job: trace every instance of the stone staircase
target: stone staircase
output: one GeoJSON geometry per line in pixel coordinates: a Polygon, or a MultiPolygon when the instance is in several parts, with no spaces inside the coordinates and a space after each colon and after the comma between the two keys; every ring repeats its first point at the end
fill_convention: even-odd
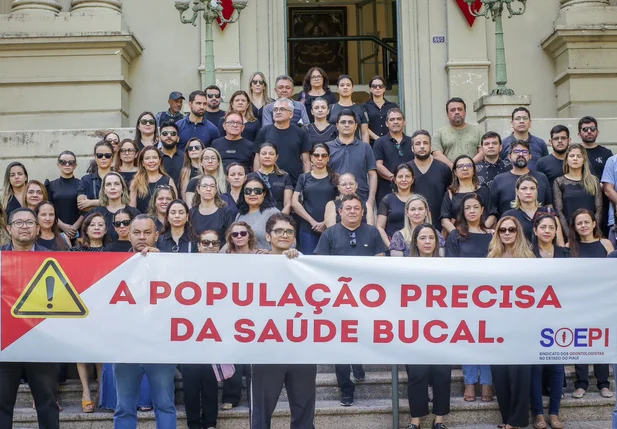
{"type": "MultiPolygon", "coordinates": [[[[333,365],[319,365],[317,379],[317,406],[315,428],[355,429],[392,429],[392,386],[391,367],[387,365],[365,365],[367,379],[356,386],[354,407],[340,407],[339,396],[333,365]]],[[[565,397],[562,401],[560,415],[567,424],[566,429],[611,429],[610,418],[616,400],[601,398],[595,386],[595,378],[590,374],[590,388],[584,398],[579,400],[571,398],[574,380],[574,366],[566,366],[566,377],[568,385],[565,397]]],[[[461,368],[452,370],[451,412],[446,421],[449,429],[482,429],[495,428],[500,421],[497,400],[486,404],[478,400],[470,403],[463,400],[464,383],[461,368]]],[[[83,414],[80,406],[81,388],[77,380],[70,380],[59,388],[62,409],[60,429],[113,429],[113,412],[97,409],[95,413],[83,414]]],[[[27,385],[22,385],[19,390],[14,419],[14,429],[37,429],[35,412],[32,408],[31,394],[27,385]]],[[[217,429],[248,429],[248,406],[243,388],[243,400],[240,406],[230,411],[219,411],[217,429]]],[[[409,409],[407,399],[407,377],[403,367],[399,365],[400,427],[404,428],[409,422],[409,409]]],[[[285,389],[283,391],[273,418],[272,429],[289,429],[289,413],[285,389]]],[[[186,428],[186,418],[182,401],[182,381],[176,380],[176,401],[178,405],[178,428],[186,428]]],[[[139,413],[139,429],[155,429],[154,412],[139,413]]],[[[422,422],[422,428],[430,428],[432,416],[422,422]]],[[[91,390],[95,391],[97,385],[91,384],[91,390]]],[[[549,398],[544,398],[546,407],[549,398]]],[[[613,381],[611,389],[615,388],[613,381]]]]}

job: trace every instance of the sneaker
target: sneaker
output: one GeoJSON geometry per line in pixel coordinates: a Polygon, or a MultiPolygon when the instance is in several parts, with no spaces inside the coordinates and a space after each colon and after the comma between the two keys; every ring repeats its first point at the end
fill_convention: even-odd
{"type": "Polygon", "coordinates": [[[356,376],[356,375],[352,373],[350,378],[351,378],[352,381],[357,384],[357,383],[361,383],[365,381],[365,377],[364,376],[362,377],[356,376]]]}
{"type": "Polygon", "coordinates": [[[414,424],[410,424],[404,429],[420,429],[420,426],[414,424]]]}
{"type": "Polygon", "coordinates": [[[353,393],[342,393],[341,396],[340,405],[345,407],[352,406],[354,401],[354,397],[353,393]]]}
{"type": "Polygon", "coordinates": [[[576,399],[580,399],[583,398],[586,392],[585,389],[579,388],[578,388],[572,393],[572,397],[576,399]]]}
{"type": "Polygon", "coordinates": [[[611,398],[615,395],[607,388],[602,388],[600,391],[600,395],[604,398],[611,398]]]}
{"type": "Polygon", "coordinates": [[[447,429],[447,428],[444,423],[437,423],[433,422],[432,427],[432,429],[447,429]]]}
{"type": "Polygon", "coordinates": [[[365,379],[365,371],[362,365],[351,365],[352,369],[352,371],[351,378],[354,383],[360,383],[364,381],[365,379]]]}
{"type": "Polygon", "coordinates": [[[221,410],[226,410],[224,411],[230,410],[234,407],[233,406],[231,403],[223,403],[221,407],[221,410]]]}

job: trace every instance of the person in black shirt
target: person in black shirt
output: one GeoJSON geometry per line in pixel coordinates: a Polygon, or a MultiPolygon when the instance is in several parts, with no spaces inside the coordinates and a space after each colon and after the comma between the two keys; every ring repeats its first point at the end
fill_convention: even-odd
{"type": "Polygon", "coordinates": [[[133,212],[128,207],[126,208],[120,209],[113,214],[113,227],[118,239],[110,244],[109,244],[104,247],[104,251],[111,252],[128,252],[132,246],[129,239],[130,233],[130,224],[134,216],[133,212]]]}
{"type": "Polygon", "coordinates": [[[226,204],[221,198],[217,188],[217,184],[216,180],[213,176],[206,174],[198,178],[197,192],[193,196],[192,207],[189,212],[189,218],[195,235],[199,235],[206,230],[212,230],[217,231],[219,237],[225,237],[225,232],[234,220],[234,213],[228,208],[226,204]]]}
{"type": "Polygon", "coordinates": [[[125,209],[131,212],[133,216],[140,214],[138,210],[128,205],[130,200],[127,186],[120,173],[115,172],[110,172],[103,178],[102,189],[100,195],[100,206],[95,208],[92,213],[101,213],[105,219],[107,228],[107,234],[111,242],[118,241],[118,236],[113,226],[114,214],[120,210],[125,209]]]}
{"type": "Polygon", "coordinates": [[[229,184],[229,191],[221,195],[221,197],[226,203],[228,207],[234,214],[234,219],[238,212],[237,202],[240,197],[241,190],[247,178],[245,169],[241,164],[234,163],[229,165],[226,172],[226,179],[229,184]]]}
{"type": "MultiPolygon", "coordinates": [[[[257,134],[261,128],[261,122],[254,116],[248,94],[244,91],[240,90],[233,93],[229,103],[229,107],[226,116],[232,113],[236,113],[240,115],[242,119],[243,125],[241,136],[245,139],[251,142],[255,141],[257,134]]],[[[225,116],[218,121],[217,127],[221,136],[225,136],[225,131],[224,126],[225,116]]]]}
{"type": "Polygon", "coordinates": [[[247,180],[253,177],[259,177],[267,186],[275,203],[275,207],[280,211],[286,214],[290,214],[291,208],[293,189],[293,185],[291,177],[287,172],[280,169],[278,164],[279,156],[278,146],[269,142],[265,142],[260,147],[256,157],[259,161],[259,169],[254,172],[247,175],[247,180]]]}
{"type": "Polygon", "coordinates": [[[221,91],[219,87],[215,85],[210,85],[205,90],[207,101],[205,112],[205,118],[213,124],[216,125],[219,121],[225,115],[225,111],[220,109],[221,97],[221,91]]]}
{"type": "Polygon", "coordinates": [[[2,205],[6,211],[6,215],[10,216],[11,212],[16,209],[22,207],[25,203],[26,185],[28,181],[28,174],[24,165],[19,162],[11,162],[7,167],[5,171],[4,183],[3,188],[2,205]]]}
{"type": "Polygon", "coordinates": [[[94,145],[94,152],[96,167],[95,171],[82,177],[77,190],[77,204],[78,208],[83,214],[100,205],[99,196],[101,188],[102,178],[111,171],[113,152],[113,148],[111,144],[105,141],[100,141],[94,145]]]}
{"type": "MultiPolygon", "coordinates": [[[[337,188],[339,195],[335,199],[328,202],[325,207],[324,220],[326,228],[332,227],[333,226],[341,221],[340,213],[341,201],[344,196],[349,195],[356,195],[358,188],[358,184],[354,174],[350,173],[343,173],[338,176],[337,188]]],[[[363,213],[363,217],[362,221],[371,225],[375,225],[375,218],[373,210],[367,210],[365,202],[362,203],[363,213]]]]}
{"type": "Polygon", "coordinates": [[[110,143],[114,149],[114,155],[117,151],[120,143],[120,138],[118,134],[114,132],[108,132],[102,139],[110,143]]]}
{"type": "Polygon", "coordinates": [[[139,153],[138,160],[138,170],[130,186],[130,205],[138,209],[142,213],[146,213],[152,196],[157,187],[164,186],[168,186],[172,187],[177,196],[177,189],[173,180],[165,171],[162,160],[164,155],[154,146],[148,146],[139,153]]]}
{"type": "Polygon", "coordinates": [[[414,173],[412,168],[406,164],[400,164],[394,171],[394,181],[395,191],[383,197],[379,204],[376,225],[387,247],[389,248],[391,239],[396,231],[403,229],[405,217],[405,206],[407,201],[413,195],[412,188],[414,180],[414,173]]]}
{"type": "Polygon", "coordinates": [[[251,109],[255,118],[261,123],[262,121],[263,108],[267,105],[273,102],[269,95],[268,85],[262,72],[257,71],[251,74],[249,78],[249,96],[251,104],[251,109]]]}
{"type": "Polygon", "coordinates": [[[156,120],[159,125],[170,120],[177,122],[185,117],[182,111],[183,102],[185,99],[182,93],[178,91],[174,91],[170,93],[168,100],[169,108],[167,111],[156,113],[156,120]]]}
{"type": "Polygon", "coordinates": [[[161,124],[160,132],[160,148],[163,158],[163,165],[166,173],[173,179],[174,183],[179,184],[183,161],[183,154],[177,150],[177,146],[179,141],[178,128],[174,121],[161,124]]]}
{"type": "Polygon", "coordinates": [[[480,162],[476,163],[476,172],[479,184],[490,188],[490,187],[495,176],[504,172],[508,171],[512,168],[512,164],[508,158],[502,159],[499,157],[502,150],[502,141],[500,135],[493,131],[489,131],[482,136],[481,141],[481,147],[483,158],[480,162]]]}
{"type": "Polygon", "coordinates": [[[126,185],[129,187],[137,171],[137,158],[139,150],[136,143],[131,139],[123,139],[115,156],[114,167],[114,171],[120,173],[125,181],[126,185]]]}
{"type": "MultiPolygon", "coordinates": [[[[221,244],[220,239],[217,232],[213,230],[205,230],[199,237],[198,243],[198,247],[199,253],[209,253],[218,254],[221,244]]],[[[218,392],[218,383],[217,385],[217,394],[218,392]]],[[[218,397],[217,400],[218,403],[218,397]]]]}
{"type": "Polygon", "coordinates": [[[187,146],[185,151],[183,164],[180,175],[180,182],[177,184],[179,189],[180,195],[184,198],[189,181],[201,174],[200,159],[204,146],[200,140],[196,138],[192,138],[187,142],[187,146]]]}
{"type": "Polygon", "coordinates": [[[143,112],[138,117],[136,124],[134,141],[139,150],[142,150],[145,146],[156,145],[158,142],[158,128],[154,113],[148,112],[143,112]]]}
{"type": "MultiPolygon", "coordinates": [[[[559,227],[559,223],[554,212],[537,212],[534,218],[532,244],[532,250],[537,258],[570,258],[570,253],[568,248],[559,246],[556,243],[557,232],[559,227]]],[[[559,387],[559,399],[561,399],[561,384],[559,387]]],[[[551,400],[553,398],[551,394],[551,400]]]]}
{"type": "Polygon", "coordinates": [[[314,119],[314,122],[310,123],[305,129],[309,136],[311,143],[313,146],[318,143],[326,143],[335,139],[337,135],[337,130],[335,125],[328,122],[327,118],[330,110],[328,101],[324,98],[319,97],[312,100],[311,114],[314,119]]]}
{"type": "Polygon", "coordinates": [[[168,204],[164,227],[158,238],[156,246],[162,253],[198,253],[194,231],[189,219],[189,208],[183,200],[177,199],[168,204]]]}
{"type": "Polygon", "coordinates": [[[311,123],[315,121],[314,115],[312,113],[312,106],[314,101],[319,98],[324,99],[328,105],[334,105],[337,101],[337,97],[330,89],[328,76],[323,69],[316,67],[312,67],[306,74],[303,83],[303,90],[298,94],[297,101],[302,102],[305,106],[309,119],[311,123]]]}
{"type": "Polygon", "coordinates": [[[177,198],[175,190],[169,186],[161,186],[155,190],[148,207],[147,215],[151,217],[154,220],[157,231],[160,232],[163,228],[169,203],[177,198]]]}
{"type": "Polygon", "coordinates": [[[229,165],[235,162],[243,165],[247,171],[251,169],[254,157],[253,152],[253,142],[248,140],[242,136],[243,131],[245,126],[243,122],[243,118],[240,113],[229,112],[223,119],[224,136],[214,140],[211,144],[211,147],[217,150],[221,155],[225,171],[229,165]]]}
{"type": "Polygon", "coordinates": [[[452,181],[452,174],[450,168],[445,164],[433,158],[431,154],[431,137],[427,130],[418,130],[411,136],[414,155],[414,160],[408,163],[412,168],[414,172],[414,193],[423,195],[428,201],[431,214],[431,218],[434,225],[440,226],[441,205],[445,194],[452,181]]]}
{"type": "Polygon", "coordinates": [[[371,144],[379,138],[388,134],[387,117],[390,110],[400,107],[396,103],[388,101],[383,97],[386,89],[385,81],[383,77],[376,75],[369,82],[369,90],[371,94],[371,99],[364,103],[363,107],[366,112],[368,117],[369,135],[371,144]]]}
{"type": "Polygon", "coordinates": [[[563,167],[566,152],[571,142],[569,128],[562,125],[557,125],[551,129],[550,133],[551,137],[549,141],[553,149],[552,154],[550,154],[541,158],[536,165],[536,170],[546,175],[552,190],[555,179],[562,176],[564,174],[563,167]]]}
{"type": "Polygon", "coordinates": [[[57,209],[57,225],[67,236],[71,240],[75,238],[83,219],[77,206],[77,199],[79,183],[79,179],[75,178],[73,173],[77,165],[76,157],[74,153],[70,151],[63,151],[58,157],[58,167],[60,171],[60,177],[52,181],[46,180],[45,185],[47,192],[49,201],[53,203],[57,209]]]}
{"type": "Polygon", "coordinates": [[[344,109],[354,113],[356,123],[358,126],[355,130],[355,138],[366,143],[370,143],[368,116],[364,108],[360,105],[354,103],[353,100],[354,86],[352,78],[348,75],[340,75],[337,83],[338,87],[339,101],[336,103],[330,105],[330,111],[329,122],[336,125],[339,121],[339,115],[344,109]]]}
{"type": "MultiPolygon", "coordinates": [[[[468,193],[462,198],[456,224],[456,228],[450,232],[446,241],[445,254],[446,257],[464,257],[485,258],[488,253],[488,247],[492,237],[492,233],[490,229],[486,227],[483,218],[483,213],[485,209],[482,199],[478,194],[472,193],[468,193]]],[[[490,379],[487,383],[483,384],[483,397],[492,397],[492,392],[487,392],[490,387],[490,379]]],[[[469,394],[474,394],[474,400],[476,395],[470,391],[469,394]]],[[[466,385],[472,384],[466,381],[466,385]]]]}
{"type": "MultiPolygon", "coordinates": [[[[77,245],[73,246],[70,250],[72,251],[95,252],[99,252],[103,251],[104,245],[108,244],[107,228],[104,216],[100,213],[96,213],[92,212],[86,217],[82,225],[80,236],[77,241],[77,245]]],[[[86,398],[86,392],[84,392],[84,398],[86,398]]],[[[84,385],[83,380],[82,381],[82,385],[84,385]]]]}
{"type": "Polygon", "coordinates": [[[386,125],[389,132],[376,140],[373,144],[373,149],[375,156],[377,171],[379,177],[377,195],[377,201],[381,201],[384,197],[392,191],[392,181],[394,178],[393,170],[401,164],[408,163],[414,159],[411,137],[405,135],[403,131],[406,125],[404,114],[399,108],[395,107],[388,111],[386,125]]]}
{"type": "Polygon", "coordinates": [[[40,229],[37,243],[42,246],[53,251],[68,251],[72,245],[66,234],[60,232],[58,225],[58,219],[56,215],[56,207],[51,201],[42,201],[36,206],[34,210],[40,229]]]}
{"type": "Polygon", "coordinates": [[[604,258],[615,249],[609,240],[602,238],[601,232],[593,214],[590,210],[584,209],[579,209],[574,212],[570,225],[568,237],[568,244],[570,251],[572,257],[591,258],[604,258]]]}
{"type": "Polygon", "coordinates": [[[188,182],[184,195],[184,199],[190,207],[192,203],[194,195],[196,191],[198,177],[203,174],[209,174],[216,178],[219,192],[223,194],[227,192],[227,183],[221,155],[217,150],[211,147],[206,147],[202,152],[200,158],[200,173],[188,182]]]}

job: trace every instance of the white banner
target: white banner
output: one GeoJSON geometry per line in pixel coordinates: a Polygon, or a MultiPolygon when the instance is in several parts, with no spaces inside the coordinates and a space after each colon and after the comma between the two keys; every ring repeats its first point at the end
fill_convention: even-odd
{"type": "Polygon", "coordinates": [[[151,254],[147,256],[123,254],[2,253],[2,346],[0,361],[183,363],[285,363],[462,364],[617,363],[615,327],[617,320],[617,290],[612,259],[495,259],[336,257],[301,256],[296,260],[270,255],[151,254]]]}

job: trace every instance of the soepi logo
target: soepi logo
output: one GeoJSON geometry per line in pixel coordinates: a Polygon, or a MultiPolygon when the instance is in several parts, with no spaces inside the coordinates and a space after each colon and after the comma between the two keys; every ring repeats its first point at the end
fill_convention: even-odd
{"type": "Polygon", "coordinates": [[[546,348],[552,347],[556,345],[563,348],[569,347],[584,348],[602,345],[605,347],[609,347],[609,328],[564,328],[559,329],[545,328],[541,331],[541,337],[540,344],[546,348]]]}

